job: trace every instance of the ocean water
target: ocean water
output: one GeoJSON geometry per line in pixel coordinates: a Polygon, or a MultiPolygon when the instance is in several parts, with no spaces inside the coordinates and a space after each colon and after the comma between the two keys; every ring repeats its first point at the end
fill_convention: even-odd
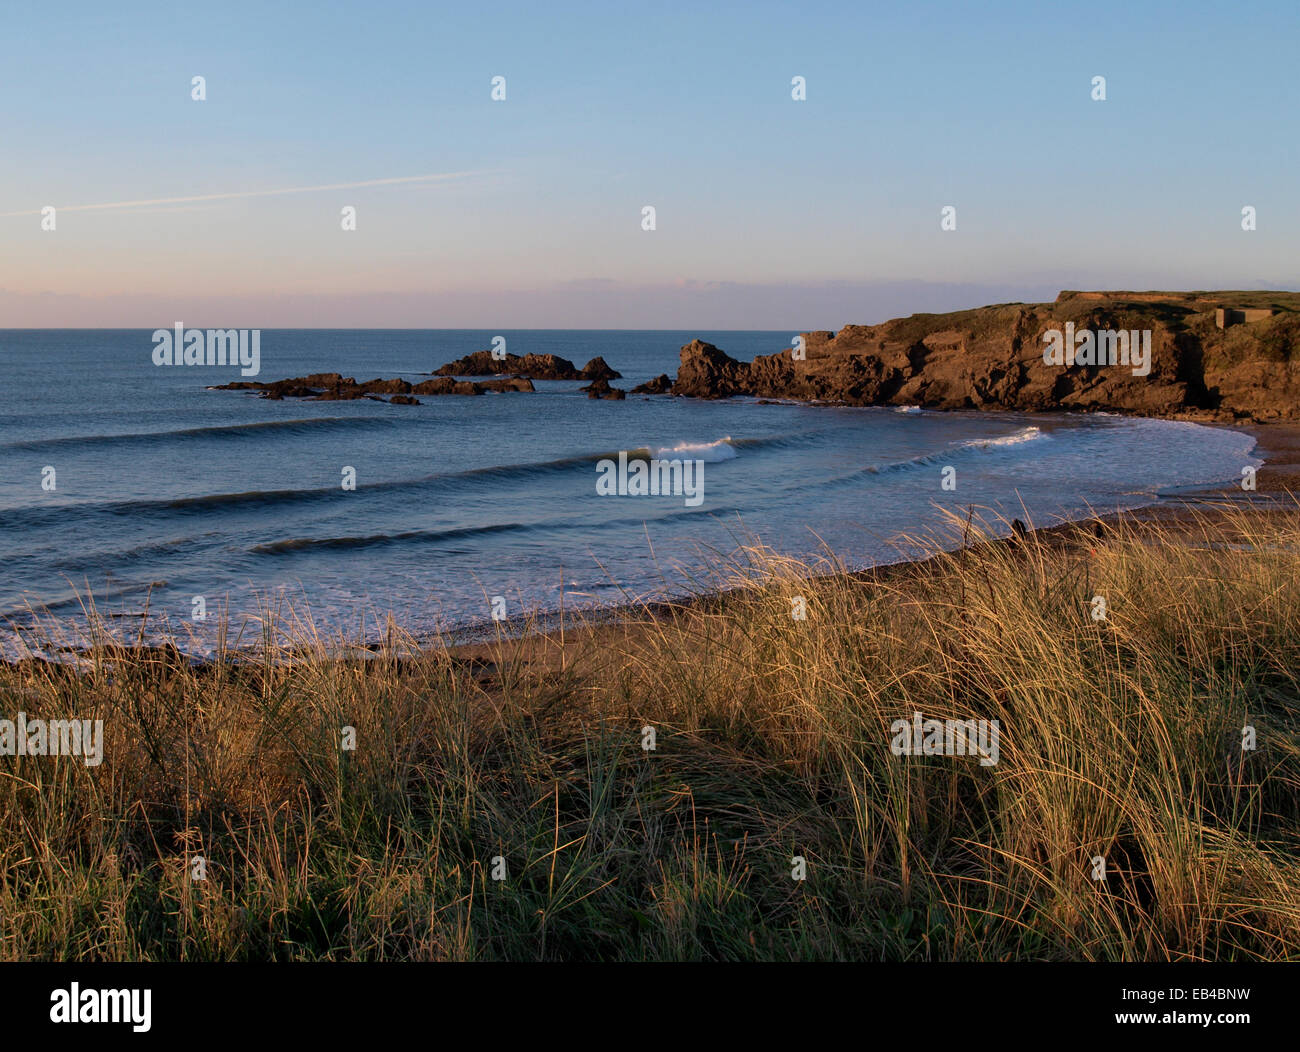
{"type": "MultiPolygon", "coordinates": [[[[254,393],[207,390],[240,377],[235,367],[155,367],[150,330],[0,331],[0,567],[0,623],[10,652],[36,616],[76,625],[87,597],[125,633],[155,639],[172,633],[190,652],[211,650],[218,615],[227,611],[252,639],[257,614],[283,602],[328,630],[374,636],[387,614],[418,635],[490,625],[492,596],[503,597],[507,615],[683,594],[716,581],[739,545],[757,543],[804,559],[830,553],[853,568],[899,559],[913,550],[899,539],[938,526],[943,509],[989,508],[1039,524],[1155,502],[1169,490],[1238,479],[1242,465],[1259,463],[1247,434],[1185,423],[1106,416],[946,413],[630,396],[623,402],[588,400],[577,382],[538,382],[536,394],[424,397],[421,406],[260,399],[254,393]],[[685,495],[598,495],[598,461],[622,450],[703,460],[703,500],[693,506],[685,495]],[[955,468],[956,489],[941,489],[942,468],[955,468]],[[340,485],[347,466],[356,470],[355,491],[340,485]],[[203,597],[208,621],[194,620],[195,597],[203,597]]],[[[505,336],[511,353],[557,353],[581,365],[598,354],[623,374],[623,389],[677,368],[679,347],[698,335],[742,359],[788,347],[790,333],[714,332],[262,330],[261,382],[321,371],[418,381],[442,364],[505,336]]]]}

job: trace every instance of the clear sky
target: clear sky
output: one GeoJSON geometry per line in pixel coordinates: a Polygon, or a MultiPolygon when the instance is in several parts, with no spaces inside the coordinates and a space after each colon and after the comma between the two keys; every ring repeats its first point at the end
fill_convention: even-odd
{"type": "Polygon", "coordinates": [[[1059,288],[1299,288],[1300,4],[1172,2],[713,3],[529,2],[95,3],[5,0],[0,52],[0,327],[168,325],[422,327],[832,328],[916,311],[1053,297],[1059,288]],[[957,230],[940,230],[941,208],[955,206],[957,230]],[[806,102],[791,99],[791,77],[806,77],[806,102]],[[506,101],[490,99],[493,76],[506,77],[506,101]],[[356,231],[341,230],[342,207],[356,207],[356,231]],[[45,205],[58,208],[54,232],[40,229],[45,205]],[[1241,230],[1241,209],[1257,209],[1257,230],[1241,230]],[[206,77],[206,101],[191,99],[192,77],[206,77]],[[641,230],[644,205],[656,208],[656,230],[641,230]],[[1106,101],[1091,99],[1096,75],[1106,77],[1106,101]]]}

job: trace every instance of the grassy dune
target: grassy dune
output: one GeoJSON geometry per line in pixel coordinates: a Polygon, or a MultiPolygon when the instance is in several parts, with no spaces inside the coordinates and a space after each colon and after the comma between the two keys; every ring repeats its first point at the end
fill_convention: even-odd
{"type": "Polygon", "coordinates": [[[850,576],[747,552],[746,589],[584,631],[508,638],[469,650],[422,651],[398,637],[365,659],[347,658],[309,633],[269,625],[258,653],[193,668],[172,653],[99,644],[82,673],[35,661],[0,667],[0,717],[103,718],[106,761],[93,769],[72,758],[0,757],[0,959],[719,959],[1198,960],[1300,959],[1300,505],[1277,512],[1213,509],[1161,529],[1130,522],[1031,535],[1019,545],[986,541],[977,523],[954,523],[967,547],[896,571],[850,576]],[[967,756],[894,756],[889,725],[918,711],[928,718],[999,720],[1001,756],[994,767],[967,756]],[[206,880],[192,880],[192,856],[206,859],[206,880]],[[1092,880],[1093,857],[1106,858],[1107,880],[1092,880]],[[1092,619],[1094,595],[1106,597],[1107,619],[1092,619]],[[356,728],[356,750],[341,749],[343,727],[356,728]],[[1257,749],[1242,750],[1245,724],[1256,728],[1257,749]],[[807,860],[806,880],[792,879],[793,856],[807,860]],[[806,600],[807,620],[792,617],[794,596],[806,600]],[[644,727],[655,728],[655,750],[642,749],[644,727]]]}

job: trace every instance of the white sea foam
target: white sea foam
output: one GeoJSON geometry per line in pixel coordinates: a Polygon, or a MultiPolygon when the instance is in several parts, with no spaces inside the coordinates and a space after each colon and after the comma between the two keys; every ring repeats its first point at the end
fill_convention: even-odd
{"type": "Polygon", "coordinates": [[[737,453],[730,435],[711,443],[702,443],[680,442],[673,446],[649,447],[652,457],[659,460],[692,459],[713,463],[737,458],[737,453]]]}
{"type": "Polygon", "coordinates": [[[1047,437],[1038,427],[1031,425],[1009,435],[988,439],[974,439],[960,443],[960,447],[998,447],[1015,445],[1047,437]]]}

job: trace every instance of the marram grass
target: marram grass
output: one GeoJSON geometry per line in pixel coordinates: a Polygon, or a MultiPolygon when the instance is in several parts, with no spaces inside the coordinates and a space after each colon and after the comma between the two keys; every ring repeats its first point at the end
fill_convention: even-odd
{"type": "Polygon", "coordinates": [[[0,756],[0,959],[115,960],[1223,960],[1300,959],[1300,506],[1268,514],[1223,508],[1160,531],[1129,523],[1009,543],[988,540],[978,522],[956,523],[964,548],[894,572],[854,576],[786,562],[754,546],[737,563],[737,591],[567,636],[502,637],[474,653],[421,649],[396,635],[367,658],[349,658],[291,618],[267,624],[259,650],[193,667],[171,650],[124,647],[97,633],[81,671],[32,660],[0,666],[0,717],[103,719],[105,762],[94,768],[68,757],[0,756]],[[994,766],[970,756],[899,756],[890,751],[891,725],[920,711],[926,718],[998,720],[1001,750],[994,766]],[[1105,597],[1106,619],[1093,619],[1093,596],[1105,597]],[[355,728],[356,749],[342,749],[343,727],[355,728]]]}

